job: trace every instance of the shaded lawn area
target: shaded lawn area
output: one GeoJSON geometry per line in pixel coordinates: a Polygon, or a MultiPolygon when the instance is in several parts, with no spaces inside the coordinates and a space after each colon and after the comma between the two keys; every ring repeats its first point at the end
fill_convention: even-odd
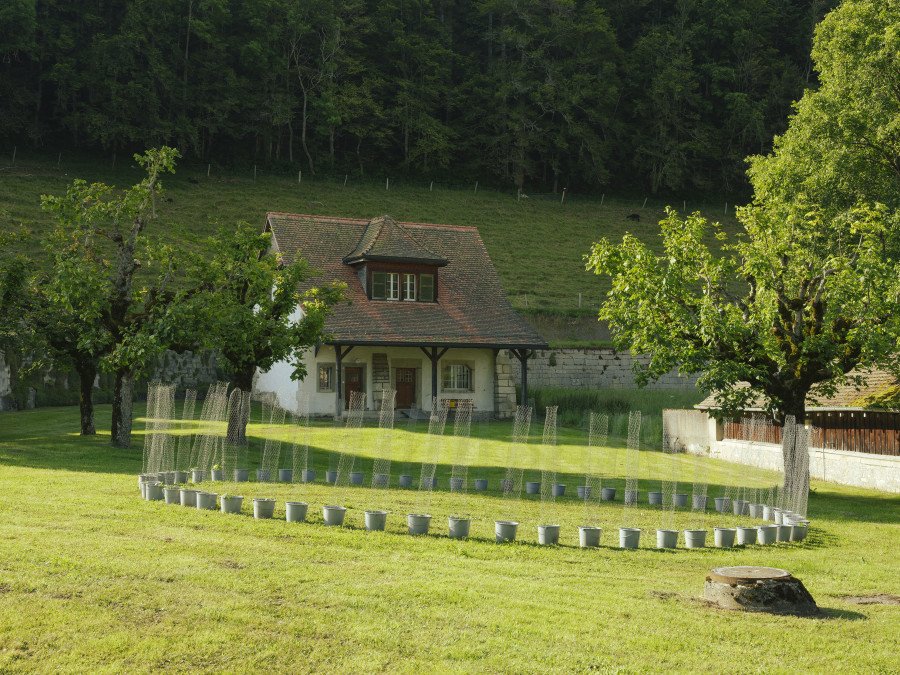
{"type": "MultiPolygon", "coordinates": [[[[321,482],[333,452],[331,423],[314,426],[312,444],[319,482],[305,486],[248,483],[210,486],[246,495],[243,513],[236,516],[141,501],[137,487],[143,422],[135,420],[134,450],[112,450],[108,436],[78,438],[76,407],[0,414],[0,672],[284,671],[317,672],[639,672],[661,670],[715,672],[822,671],[890,672],[896,670],[896,637],[900,632],[900,606],[851,604],[842,597],[900,592],[896,558],[900,545],[900,498],[816,481],[808,504],[812,527],[806,542],[765,547],[689,550],[657,551],[654,547],[661,514],[643,503],[627,516],[621,501],[586,508],[573,496],[585,444],[581,430],[560,429],[558,462],[569,490],[549,514],[562,525],[561,546],[537,547],[536,528],[542,515],[539,499],[504,500],[496,491],[508,457],[509,423],[473,426],[479,449],[468,477],[489,476],[494,490],[461,498],[446,491],[450,466],[440,464],[441,488],[428,498],[414,490],[336,489],[321,482]],[[818,618],[749,614],[713,609],[700,600],[707,571],[723,565],[765,565],[786,568],[802,580],[824,611],[818,618]],[[639,551],[618,550],[616,528],[630,517],[644,530],[639,551]],[[418,538],[405,535],[405,514],[424,508],[433,515],[432,534],[418,538]],[[520,521],[518,543],[493,544],[493,519],[507,516],[520,521]],[[447,539],[447,515],[462,510],[473,516],[470,540],[447,539]],[[604,527],[599,550],[577,549],[577,525],[590,521],[604,527]],[[308,524],[285,523],[284,500],[299,497],[311,503],[308,524]],[[249,501],[254,495],[278,498],[275,520],[254,521],[249,501]],[[349,507],[345,528],[324,528],[321,506],[337,502],[349,507]],[[390,510],[387,532],[365,532],[362,513],[367,507],[390,510]]],[[[405,462],[417,476],[425,424],[413,431],[397,426],[392,485],[405,462]]],[[[727,464],[713,462],[710,471],[710,496],[734,475],[727,464]]],[[[653,453],[645,453],[641,490],[654,486],[653,453]]],[[[703,526],[736,524],[738,518],[709,515],[703,526]]],[[[98,429],[108,429],[109,406],[98,407],[98,429]]],[[[361,442],[362,469],[371,471],[370,445],[361,442]]],[[[694,516],[676,513],[677,526],[684,529],[694,516]]],[[[249,431],[257,443],[263,427],[254,424],[249,431]]]]}

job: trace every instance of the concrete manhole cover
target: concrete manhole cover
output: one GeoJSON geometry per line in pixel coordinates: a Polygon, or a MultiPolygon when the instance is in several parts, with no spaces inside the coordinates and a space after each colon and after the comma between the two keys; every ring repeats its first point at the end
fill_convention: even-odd
{"type": "Polygon", "coordinates": [[[800,580],[793,577],[789,571],[777,568],[748,566],[716,568],[712,570],[706,580],[703,596],[706,600],[726,609],[731,609],[809,615],[818,613],[817,605],[800,580]]]}
{"type": "Polygon", "coordinates": [[[720,583],[733,584],[752,584],[759,581],[768,580],[778,581],[792,578],[791,573],[786,570],[770,567],[746,566],[736,566],[734,567],[727,567],[715,568],[710,572],[709,577],[712,580],[720,583]]]}

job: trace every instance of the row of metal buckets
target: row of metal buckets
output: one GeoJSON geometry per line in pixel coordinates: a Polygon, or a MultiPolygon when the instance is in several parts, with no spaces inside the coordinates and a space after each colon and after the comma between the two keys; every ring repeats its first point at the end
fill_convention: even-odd
{"type": "MultiPolygon", "coordinates": [[[[714,539],[716,547],[730,547],[734,545],[761,544],[802,540],[806,536],[808,521],[794,514],[773,508],[773,515],[779,518],[777,524],[732,528],[714,528],[714,539]]],[[[241,513],[244,496],[220,495],[212,492],[166,484],[161,481],[152,480],[150,475],[141,474],[139,481],[142,497],[149,501],[157,501],[205,510],[215,510],[218,506],[223,513],[241,513]]],[[[495,542],[515,542],[518,532],[518,522],[498,519],[495,523],[495,542]]],[[[407,524],[410,535],[423,535],[429,532],[432,516],[427,514],[407,514],[407,524]]],[[[579,544],[582,548],[599,547],[603,528],[592,526],[579,526],[579,544]]],[[[273,518],[276,500],[271,498],[252,498],[254,518],[266,519],[273,518]]],[[[469,536],[471,519],[449,516],[448,521],[448,533],[451,538],[464,538],[469,536]]],[[[620,527],[619,532],[619,547],[624,548],[639,548],[641,528],[620,527]]],[[[346,513],[346,507],[327,505],[322,507],[325,526],[342,526],[346,513]]],[[[385,529],[388,511],[368,510],[364,513],[366,530],[381,531],[385,529]]],[[[308,503],[287,501],[286,506],[286,521],[291,522],[305,522],[308,510],[308,503]]],[[[560,525],[538,525],[538,543],[544,545],[559,544],[560,525]]],[[[684,530],[685,548],[700,548],[706,545],[707,530],[684,530]]],[[[679,530],[657,530],[657,548],[677,548],[679,530]]]]}

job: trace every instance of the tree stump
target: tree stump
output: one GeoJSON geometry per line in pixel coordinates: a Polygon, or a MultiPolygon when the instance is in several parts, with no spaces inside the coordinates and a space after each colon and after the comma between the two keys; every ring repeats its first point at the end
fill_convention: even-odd
{"type": "Polygon", "coordinates": [[[819,610],[815,601],[799,579],[794,578],[788,571],[776,568],[743,566],[713,569],[706,579],[704,594],[705,599],[723,608],[751,611],[808,615],[817,614],[819,610]]]}

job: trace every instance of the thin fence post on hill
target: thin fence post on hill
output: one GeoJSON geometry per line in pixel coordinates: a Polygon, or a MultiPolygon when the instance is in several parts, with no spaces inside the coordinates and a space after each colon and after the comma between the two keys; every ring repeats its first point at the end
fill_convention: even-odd
{"type": "Polygon", "coordinates": [[[581,308],[582,300],[582,294],[580,293],[578,293],[578,306],[579,310],[581,308]]]}
{"type": "Polygon", "coordinates": [[[561,201],[560,203],[563,204],[565,199],[566,193],[567,188],[563,188],[562,192],[561,201]]]}
{"type": "Polygon", "coordinates": [[[298,184],[302,184],[302,170],[298,170],[298,184]]]}
{"type": "Polygon", "coordinates": [[[386,178],[386,191],[389,190],[389,178],[386,178]]]}
{"type": "Polygon", "coordinates": [[[345,174],[345,177],[343,185],[345,188],[347,183],[348,177],[348,176],[349,175],[345,174]]]}
{"type": "Polygon", "coordinates": [[[433,179],[430,183],[429,191],[433,191],[433,179]]]}
{"type": "Polygon", "coordinates": [[[254,165],[253,175],[254,177],[254,181],[256,181],[257,177],[257,165],[254,165]]]}
{"type": "Polygon", "coordinates": [[[644,209],[648,200],[646,197],[642,205],[641,209],[644,209]]]}
{"type": "Polygon", "coordinates": [[[604,192],[601,196],[601,200],[600,207],[602,208],[605,198],[605,194],[604,192]]]}
{"type": "Polygon", "coordinates": [[[727,215],[728,207],[727,201],[725,204],[724,215],[727,215]]]}
{"type": "Polygon", "coordinates": [[[57,167],[57,169],[59,169],[61,160],[61,151],[58,156],[57,167]]]}
{"type": "Polygon", "coordinates": [[[207,177],[208,178],[209,178],[211,169],[211,164],[208,164],[207,177]]]}
{"type": "Polygon", "coordinates": [[[476,181],[474,189],[474,194],[477,194],[478,185],[478,181],[476,181]]]}
{"type": "Polygon", "coordinates": [[[16,156],[17,152],[17,146],[14,146],[14,150],[12,156],[12,164],[15,165],[16,156]]]}

